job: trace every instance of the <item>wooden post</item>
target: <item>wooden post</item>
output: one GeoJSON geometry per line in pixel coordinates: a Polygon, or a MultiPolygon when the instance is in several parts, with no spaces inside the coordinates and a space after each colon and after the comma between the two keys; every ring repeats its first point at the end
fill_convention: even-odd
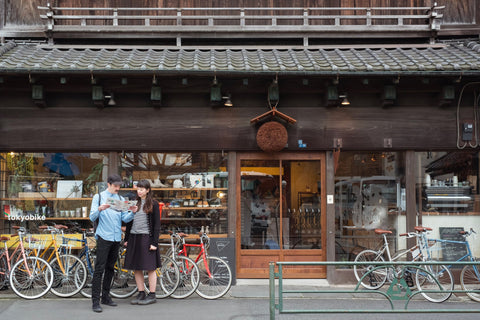
{"type": "Polygon", "coordinates": [[[113,10],[113,26],[118,26],[118,10],[119,9],[115,8],[113,10]]]}
{"type": "Polygon", "coordinates": [[[243,27],[245,26],[245,9],[242,8],[240,11],[240,26],[243,27]]]}

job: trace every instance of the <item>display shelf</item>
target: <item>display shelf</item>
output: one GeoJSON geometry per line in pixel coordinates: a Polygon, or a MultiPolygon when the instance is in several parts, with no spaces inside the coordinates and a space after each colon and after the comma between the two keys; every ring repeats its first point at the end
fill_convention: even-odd
{"type": "Polygon", "coordinates": [[[90,201],[94,198],[31,198],[26,197],[22,198],[0,198],[0,201],[17,201],[19,200],[24,201],[28,200],[39,201],[45,200],[52,201],[65,201],[63,200],[70,201],[84,201],[88,200],[90,201]]]}
{"type": "MultiPolygon", "coordinates": [[[[227,188],[175,188],[171,187],[157,188],[153,188],[152,186],[151,190],[154,191],[226,191],[229,189],[227,188]]],[[[120,191],[134,191],[137,189],[135,188],[121,188],[120,191]]]]}
{"type": "MultiPolygon", "coordinates": [[[[211,238],[227,238],[227,233],[211,234],[209,232],[208,237],[211,238]]],[[[187,234],[189,235],[184,238],[187,240],[197,240],[200,238],[199,234],[187,234]]],[[[170,235],[165,234],[161,234],[159,238],[161,240],[170,240],[170,235]]]]}
{"type": "Polygon", "coordinates": [[[223,206],[219,207],[164,207],[163,210],[173,211],[178,210],[194,211],[197,210],[225,210],[228,208],[226,207],[223,206]]]}

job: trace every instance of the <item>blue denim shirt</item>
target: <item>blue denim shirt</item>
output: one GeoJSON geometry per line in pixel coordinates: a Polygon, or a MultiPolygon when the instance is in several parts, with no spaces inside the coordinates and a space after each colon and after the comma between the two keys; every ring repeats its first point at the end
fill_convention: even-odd
{"type": "MultiPolygon", "coordinates": [[[[122,232],[121,228],[122,222],[130,222],[134,216],[133,212],[129,211],[122,212],[109,208],[100,212],[98,211],[99,204],[98,193],[93,198],[91,206],[90,216],[90,220],[94,221],[99,217],[98,225],[96,231],[96,238],[100,237],[105,240],[118,242],[122,240],[122,232]]],[[[101,204],[106,203],[107,198],[122,199],[124,198],[117,194],[113,194],[106,190],[100,193],[101,197],[101,204]]]]}

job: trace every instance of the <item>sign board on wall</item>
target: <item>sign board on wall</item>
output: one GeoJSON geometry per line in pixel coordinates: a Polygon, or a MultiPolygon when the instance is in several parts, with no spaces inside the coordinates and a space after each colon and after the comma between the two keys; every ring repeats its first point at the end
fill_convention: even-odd
{"type": "Polygon", "coordinates": [[[235,250],[235,238],[210,238],[209,255],[219,257],[227,262],[231,270],[233,278],[232,281],[232,285],[236,285],[235,250]]]}
{"type": "MultiPolygon", "coordinates": [[[[443,261],[455,261],[461,258],[467,254],[466,245],[461,243],[442,243],[442,249],[443,261]]],[[[460,233],[460,231],[464,231],[464,227],[439,227],[440,239],[447,240],[461,241],[465,241],[464,237],[460,233]]],[[[460,268],[463,266],[453,266],[453,268],[460,268]]]]}

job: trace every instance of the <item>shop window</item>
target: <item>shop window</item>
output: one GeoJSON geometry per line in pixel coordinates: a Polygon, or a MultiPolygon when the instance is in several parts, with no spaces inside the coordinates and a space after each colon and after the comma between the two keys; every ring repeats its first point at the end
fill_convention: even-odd
{"type": "MultiPolygon", "coordinates": [[[[469,230],[480,231],[480,205],[479,180],[479,152],[465,151],[450,151],[448,152],[419,152],[415,153],[418,166],[416,181],[417,186],[416,199],[419,224],[432,228],[431,238],[442,238],[455,237],[459,240],[464,240],[458,235],[459,230],[469,230]]],[[[473,256],[480,256],[480,248],[473,247],[473,256]]],[[[445,252],[446,248],[439,248],[439,260],[445,252]]],[[[454,250],[463,250],[466,248],[457,248],[454,250]]],[[[473,239],[469,239],[471,243],[473,239]]]]}
{"type": "Polygon", "coordinates": [[[353,261],[358,253],[366,248],[375,249],[379,243],[380,237],[374,233],[374,229],[379,228],[393,231],[390,241],[392,252],[404,247],[406,243],[398,243],[396,235],[400,232],[405,232],[405,185],[404,180],[405,162],[403,153],[395,152],[342,152],[339,156],[335,172],[335,222],[336,228],[335,241],[336,261],[353,261]]]}
{"type": "Polygon", "coordinates": [[[29,223],[28,227],[33,231],[36,225],[61,222],[73,228],[74,226],[90,227],[89,215],[92,196],[98,191],[98,186],[101,182],[106,180],[106,166],[108,162],[108,154],[96,153],[24,153],[13,152],[0,154],[0,182],[1,186],[0,195],[2,210],[0,225],[5,232],[10,232],[9,226],[29,223]]]}
{"type": "Polygon", "coordinates": [[[135,183],[145,178],[150,182],[155,200],[165,203],[162,213],[162,224],[164,231],[174,231],[195,234],[202,230],[212,234],[227,234],[227,202],[228,186],[227,155],[223,153],[199,153],[119,153],[120,172],[124,182],[120,194],[131,199],[136,199],[135,183]]]}

